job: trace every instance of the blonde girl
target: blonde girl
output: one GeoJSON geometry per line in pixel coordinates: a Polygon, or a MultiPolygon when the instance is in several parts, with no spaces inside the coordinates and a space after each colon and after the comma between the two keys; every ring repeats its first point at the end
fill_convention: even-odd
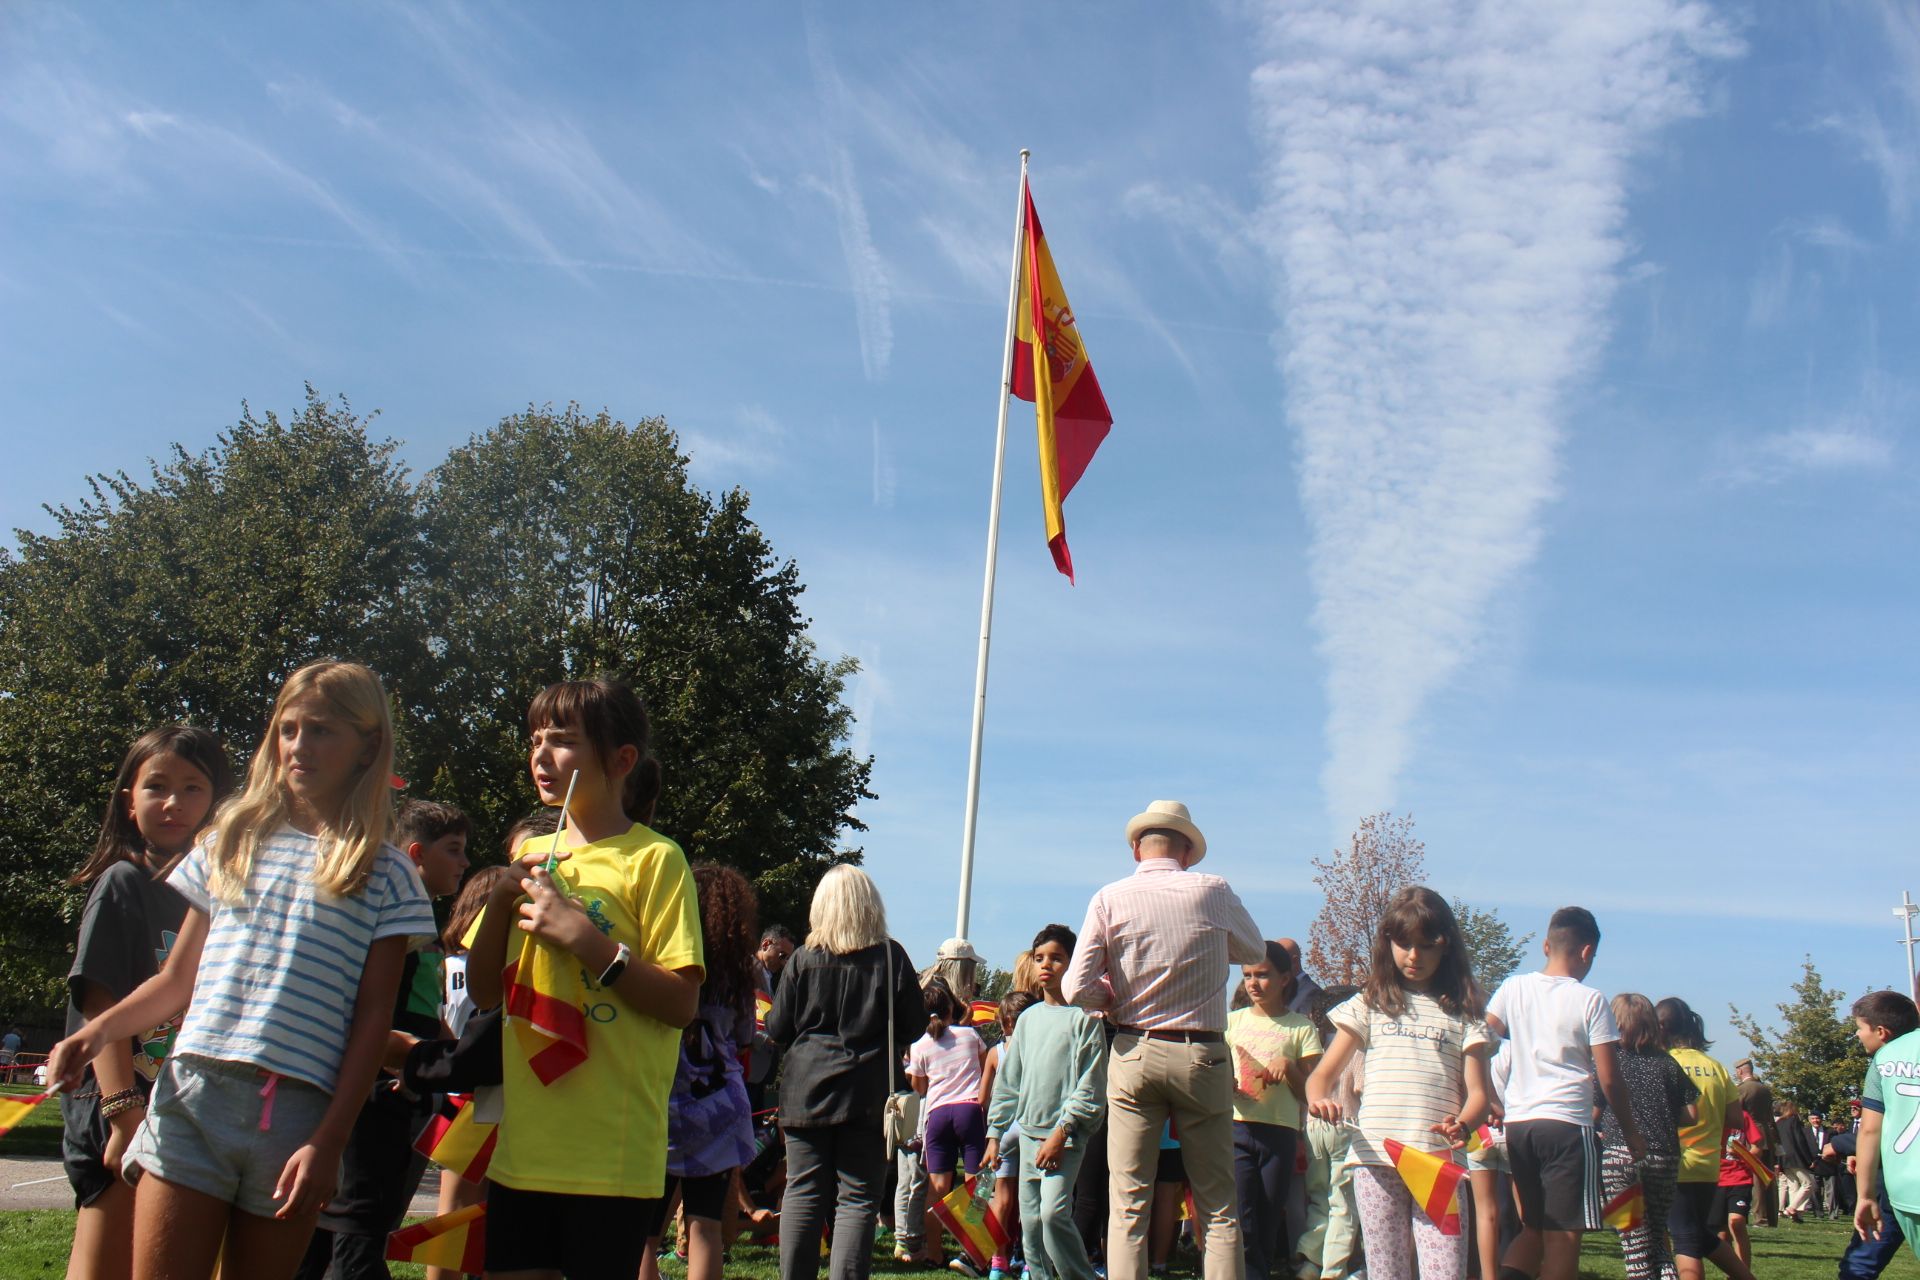
{"type": "Polygon", "coordinates": [[[1446,1234],[1413,1200],[1388,1154],[1387,1140],[1448,1158],[1487,1114],[1489,1037],[1484,1019],[1485,1000],[1474,978],[1457,922],[1446,901],[1429,888],[1414,886],[1401,889],[1389,904],[1374,938],[1371,971],[1362,992],[1329,1013],[1338,1034],[1306,1084],[1309,1113],[1331,1123],[1347,1118],[1334,1094],[1342,1073],[1356,1052],[1366,1052],[1366,1076],[1351,1144],[1355,1195],[1367,1252],[1367,1272],[1375,1280],[1412,1280],[1416,1248],[1421,1280],[1458,1280],[1466,1274],[1466,1237],[1446,1234]]]}
{"type": "MultiPolygon", "coordinates": [[[[233,784],[232,769],[221,743],[206,729],[169,725],[141,735],[122,761],[94,849],[70,882],[88,890],[69,984],[68,1035],[97,1018],[157,972],[180,929],[188,905],[165,881],[233,784]]],[[[78,1090],[61,1095],[64,1163],[78,1209],[67,1274],[70,1280],[119,1280],[132,1274],[133,1192],[121,1176],[121,1162],[141,1120],[152,1085],[177,1026],[170,1021],[103,1051],[78,1090]]]]}
{"type": "Polygon", "coordinates": [[[219,809],[210,832],[168,876],[189,907],[162,972],[54,1048],[48,1075],[69,1090],[104,1049],[187,1008],[186,1018],[123,1167],[135,1182],[134,1280],[205,1280],[219,1261],[224,1275],[273,1279],[294,1274],[321,1208],[335,1192],[341,1154],[379,1066],[407,948],[435,932],[431,907],[408,858],[385,842],[391,819],[392,733],[386,695],[373,671],[356,664],[324,660],[298,669],[281,690],[242,791],[219,809]]]}

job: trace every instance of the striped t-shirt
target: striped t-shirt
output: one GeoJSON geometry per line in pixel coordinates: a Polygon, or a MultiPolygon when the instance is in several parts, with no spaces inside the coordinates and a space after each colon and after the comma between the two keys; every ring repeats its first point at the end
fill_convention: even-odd
{"type": "Polygon", "coordinates": [[[310,879],[319,855],[319,840],[284,826],[258,848],[243,902],[234,905],[211,895],[208,888],[209,867],[205,847],[196,846],[170,875],[169,884],[210,919],[191,1002],[173,1052],[246,1063],[332,1091],[349,1032],[361,978],[372,942],[397,936],[426,940],[436,933],[431,904],[410,860],[391,846],[383,846],[365,888],[356,895],[335,898],[318,892],[310,879]]]}
{"type": "Polygon", "coordinates": [[[1330,1010],[1329,1017],[1336,1028],[1353,1034],[1366,1054],[1357,1132],[1353,1135],[1350,1164],[1391,1165],[1381,1140],[1391,1138],[1413,1148],[1446,1153],[1449,1140],[1431,1131],[1431,1125],[1457,1113],[1465,1098],[1465,1051],[1491,1043],[1485,1021],[1447,1013],[1433,996],[1409,991],[1407,1012],[1392,1018],[1372,1008],[1363,993],[1330,1010]]]}

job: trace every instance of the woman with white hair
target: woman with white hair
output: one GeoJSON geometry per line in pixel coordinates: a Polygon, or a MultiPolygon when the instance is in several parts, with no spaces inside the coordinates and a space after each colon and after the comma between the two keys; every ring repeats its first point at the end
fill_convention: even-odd
{"type": "Polygon", "coordinates": [[[769,1037],[785,1049],[779,1116],[786,1137],[788,1180],[782,1204],[780,1262],[781,1280],[810,1280],[818,1274],[820,1240],[829,1204],[835,1205],[830,1266],[831,1280],[863,1280],[868,1275],[886,1159],[882,1121],[888,1095],[906,1085],[900,1062],[906,1044],[918,1037],[927,1021],[915,970],[904,950],[887,936],[884,906],[872,880],[855,865],[831,867],[814,892],[806,944],[789,959],[765,1027],[769,1037]]]}

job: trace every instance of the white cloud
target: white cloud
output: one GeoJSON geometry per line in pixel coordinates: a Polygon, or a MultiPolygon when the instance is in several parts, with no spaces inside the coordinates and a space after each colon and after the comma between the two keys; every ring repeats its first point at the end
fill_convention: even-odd
{"type": "Polygon", "coordinates": [[[1883,0],[1857,0],[1834,11],[1858,18],[1860,30],[1845,33],[1865,37],[1838,42],[1857,51],[1856,60],[1835,72],[1843,105],[1816,122],[1817,126],[1837,135],[1879,177],[1892,227],[1904,230],[1920,201],[1920,7],[1883,0]],[[1858,53],[1882,61],[1884,69],[1880,76],[1862,74],[1858,53]]]}
{"type": "Polygon", "coordinates": [[[726,486],[736,483],[740,473],[763,472],[777,464],[781,458],[787,433],[783,425],[763,407],[757,404],[742,406],[734,411],[732,422],[715,425],[697,425],[679,431],[680,440],[694,468],[715,483],[726,486]]]}
{"type": "Polygon", "coordinates": [[[1893,464],[1894,452],[1893,439],[1862,421],[1839,420],[1767,434],[1752,441],[1722,474],[1729,483],[1737,485],[1778,483],[1805,473],[1825,474],[1881,470],[1893,464]]]}
{"type": "Polygon", "coordinates": [[[891,285],[886,263],[875,245],[855,171],[851,150],[844,140],[847,92],[825,42],[809,14],[806,29],[809,57],[827,131],[829,179],[819,186],[834,205],[841,244],[852,290],[864,372],[869,382],[884,378],[892,353],[891,285]]]}
{"type": "Polygon", "coordinates": [[[1535,554],[1539,511],[1555,491],[1561,398],[1605,345],[1608,312],[1629,246],[1623,236],[1628,162],[1658,127],[1700,108],[1695,73],[1702,57],[1731,55],[1739,47],[1702,5],[1671,0],[1619,0],[1615,3],[1382,0],[1276,3],[1266,8],[1262,31],[1273,56],[1254,73],[1254,134],[1266,151],[1265,199],[1255,233],[1283,275],[1281,353],[1304,507],[1311,525],[1310,567],[1330,703],[1323,787],[1335,829],[1391,802],[1424,703],[1477,651],[1489,602],[1535,554]]]}

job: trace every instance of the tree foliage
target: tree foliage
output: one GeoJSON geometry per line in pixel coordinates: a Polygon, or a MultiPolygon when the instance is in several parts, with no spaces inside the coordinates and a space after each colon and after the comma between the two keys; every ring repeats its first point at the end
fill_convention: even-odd
{"type": "Polygon", "coordinates": [[[1531,932],[1522,937],[1516,937],[1511,927],[1493,910],[1481,910],[1460,899],[1454,899],[1451,906],[1462,933],[1477,981],[1489,995],[1523,963],[1528,945],[1536,935],[1531,932]]]}
{"type": "Polygon", "coordinates": [[[201,454],[175,447],[138,482],[121,471],[93,478],[89,500],[53,510],[55,533],[20,535],[18,551],[0,554],[0,875],[13,916],[0,948],[0,1012],[32,1020],[58,1007],[80,899],[62,884],[90,844],[125,744],[151,724],[178,719],[214,728],[242,763],[255,745],[277,687],[301,663],[327,655],[364,661],[382,674],[395,703],[399,767],[413,793],[466,807],[482,833],[497,832],[536,801],[526,777],[524,707],[551,680],[610,673],[631,680],[648,701],[667,785],[656,821],[695,858],[730,862],[758,884],[764,919],[800,923],[812,886],[831,863],[860,856],[837,846],[867,788],[870,765],[844,746],[852,719],[842,697],[852,661],[822,659],[807,638],[797,566],[778,559],[750,517],[744,491],[709,496],[693,486],[668,424],[532,408],[473,438],[417,484],[344,402],[324,402],[309,389],[304,409],[287,421],[248,412],[201,454]]]}
{"type": "Polygon", "coordinates": [[[1310,929],[1306,969],[1323,983],[1363,983],[1369,968],[1373,936],[1395,891],[1405,886],[1422,882],[1425,869],[1425,846],[1413,833],[1413,817],[1380,812],[1363,819],[1346,850],[1336,850],[1328,860],[1313,859],[1314,881],[1326,898],[1310,929]]]}
{"type": "Polygon", "coordinates": [[[1830,1115],[1842,1109],[1848,1097],[1856,1095],[1870,1059],[1854,1035],[1853,1024],[1842,1008],[1845,993],[1826,987],[1810,956],[1804,956],[1802,977],[1793,984],[1794,999],[1778,1005],[1778,1027],[1763,1027],[1756,1018],[1729,1006],[1734,1027],[1750,1042],[1755,1071],[1769,1082],[1777,1098],[1793,1099],[1803,1112],[1820,1111],[1830,1115]]]}

